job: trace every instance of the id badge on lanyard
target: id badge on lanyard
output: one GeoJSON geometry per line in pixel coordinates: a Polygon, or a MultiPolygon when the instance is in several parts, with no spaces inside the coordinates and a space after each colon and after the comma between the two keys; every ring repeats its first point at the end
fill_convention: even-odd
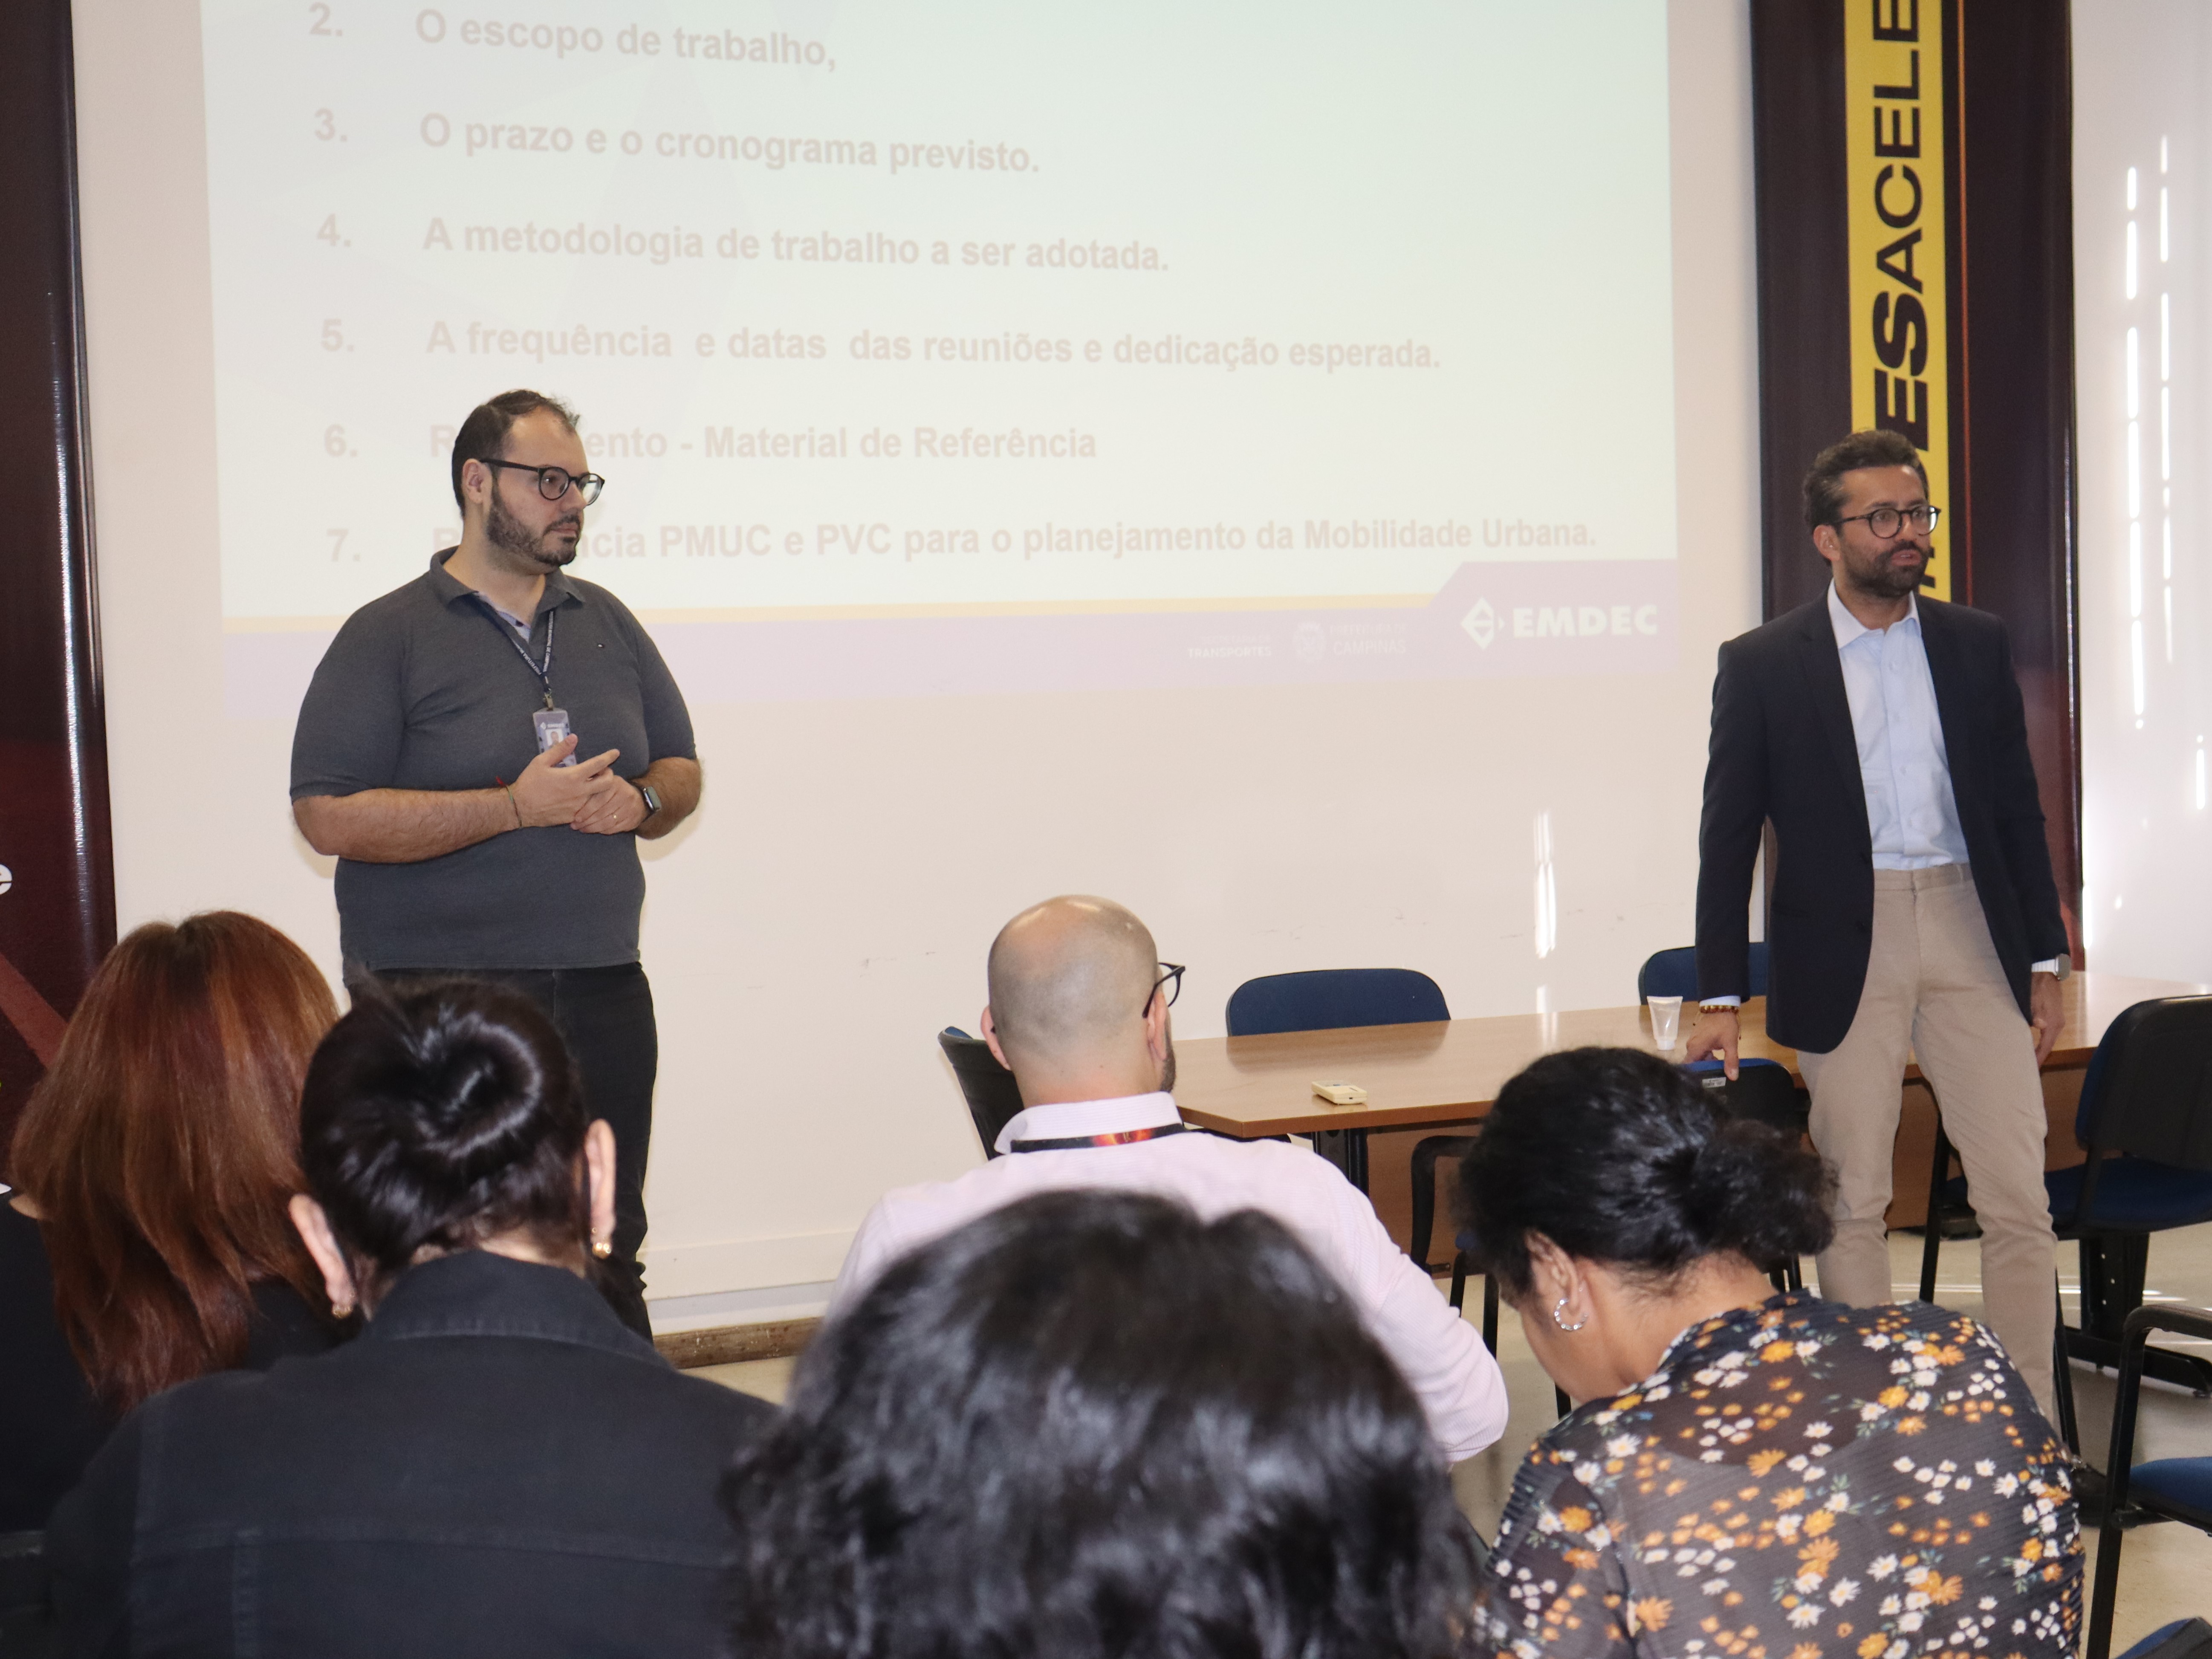
{"type": "MultiPolygon", "coordinates": [[[[532,714],[538,753],[544,753],[573,734],[568,711],[555,706],[550,687],[550,670],[553,660],[555,624],[557,612],[546,614],[546,641],[543,663],[532,660],[526,649],[508,628],[494,615],[490,620],[539,680],[544,689],[544,707],[532,714]]],[[[576,755],[573,752],[557,764],[563,767],[576,764],[576,755]]]]}
{"type": "MultiPolygon", "coordinates": [[[[543,754],[571,735],[568,714],[565,709],[548,708],[533,711],[532,720],[538,753],[543,754]]],[[[573,752],[556,765],[569,766],[576,763],[576,756],[573,752]]]]}

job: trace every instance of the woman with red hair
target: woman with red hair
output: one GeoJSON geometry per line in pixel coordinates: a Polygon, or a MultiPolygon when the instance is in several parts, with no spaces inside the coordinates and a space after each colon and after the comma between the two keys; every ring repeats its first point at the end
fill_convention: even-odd
{"type": "Polygon", "coordinates": [[[337,1335],[317,1275],[287,1217],[287,1202],[299,1188],[299,1101],[307,1064],[337,1014],[329,986],[302,950],[269,924],[238,912],[217,911],[137,928],[103,962],[17,1127],[7,1172],[16,1191],[0,1200],[0,1532],[37,1529],[121,1416],[150,1395],[201,1374],[326,1350],[337,1335]]]}

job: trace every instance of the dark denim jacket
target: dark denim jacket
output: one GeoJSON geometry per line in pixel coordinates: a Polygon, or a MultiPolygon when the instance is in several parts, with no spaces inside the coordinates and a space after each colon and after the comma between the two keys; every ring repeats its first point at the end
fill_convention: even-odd
{"type": "Polygon", "coordinates": [[[716,1603],[730,1544],[715,1492],[731,1455],[774,1416],[766,1404],[676,1371],[616,1319],[597,1291],[574,1273],[471,1251],[428,1262],[404,1274],[358,1340],[329,1356],[191,1382],[149,1401],[125,1421],[54,1516],[46,1540],[64,1651],[84,1655],[312,1656],[705,1654],[718,1650],[716,1603]]]}

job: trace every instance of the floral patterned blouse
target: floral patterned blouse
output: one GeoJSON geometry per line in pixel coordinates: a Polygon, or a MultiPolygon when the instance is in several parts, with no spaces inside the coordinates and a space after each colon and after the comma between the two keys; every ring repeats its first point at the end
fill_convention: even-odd
{"type": "Polygon", "coordinates": [[[2002,1349],[1973,1322],[1926,1304],[1853,1309],[1798,1291],[1719,1316],[1678,1337],[1650,1379],[1612,1400],[1588,1402],[1540,1438],[1517,1475],[1477,1617],[1480,1648],[1521,1659],[1909,1659],[1910,1655],[2063,1659],[2075,1651],[2081,1617],[2081,1546],[2066,1454],[2002,1349]]]}

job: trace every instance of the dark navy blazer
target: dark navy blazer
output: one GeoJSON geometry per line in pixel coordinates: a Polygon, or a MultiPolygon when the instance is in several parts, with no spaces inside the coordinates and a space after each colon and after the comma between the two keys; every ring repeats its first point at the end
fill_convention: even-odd
{"type": "MultiPolygon", "coordinates": [[[[1871,836],[1850,707],[1825,590],[1820,597],[1720,647],[1704,796],[1696,918],[1699,996],[1743,994],[1748,985],[1747,898],[1764,824],[1772,823],[1777,845],[1767,935],[1771,964],[1765,1029],[1777,1042],[1821,1054],[1841,1043],[1856,1012],[1869,959],[1874,902],[1871,836]]],[[[2064,955],[2069,948],[2051,865],[2023,711],[2003,623],[1992,615],[1920,596],[1917,606],[1962,831],[1993,945],[2025,1018],[2031,963],[2064,955]]]]}

